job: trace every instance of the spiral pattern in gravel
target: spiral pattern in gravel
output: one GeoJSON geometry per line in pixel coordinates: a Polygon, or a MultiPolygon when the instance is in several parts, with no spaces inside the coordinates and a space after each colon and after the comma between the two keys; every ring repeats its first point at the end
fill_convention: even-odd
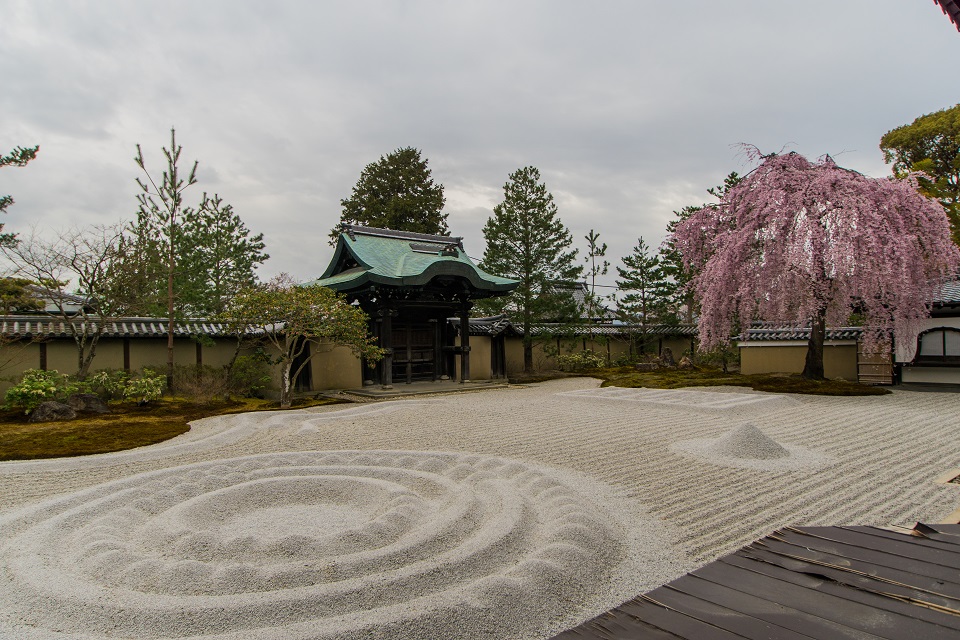
{"type": "Polygon", "coordinates": [[[621,531],[575,482],[550,470],[503,458],[468,454],[394,451],[334,451],[267,454],[195,464],[141,474],[44,502],[0,518],[6,544],[0,547],[0,636],[74,638],[274,638],[411,637],[426,627],[434,637],[532,637],[589,594],[629,552],[621,531]]]}

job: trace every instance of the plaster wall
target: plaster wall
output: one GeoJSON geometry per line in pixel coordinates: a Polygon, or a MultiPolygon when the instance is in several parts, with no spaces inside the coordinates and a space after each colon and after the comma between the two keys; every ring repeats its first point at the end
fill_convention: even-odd
{"type": "Polygon", "coordinates": [[[902,383],[921,383],[944,384],[960,384],[960,368],[940,367],[910,367],[904,366],[900,375],[902,383]]]}
{"type": "MultiPolygon", "coordinates": [[[[492,340],[487,336],[470,336],[469,343],[471,348],[470,355],[470,380],[488,380],[492,378],[491,363],[492,340]]],[[[456,380],[460,379],[461,356],[459,354],[454,357],[455,369],[451,377],[456,380]]],[[[460,346],[460,338],[458,335],[455,339],[455,345],[460,346]]],[[[507,348],[509,361],[509,340],[507,348]]],[[[522,368],[522,350],[520,355],[522,368]]]]}
{"type": "MultiPolygon", "coordinates": [[[[803,371],[807,350],[807,343],[798,341],[794,344],[765,345],[759,342],[740,344],[740,369],[742,374],[754,374],[777,373],[798,374],[803,371]]],[[[857,345],[853,344],[832,345],[828,344],[824,346],[824,373],[827,378],[840,378],[856,382],[858,378],[857,363],[857,345]]]]}
{"type": "Polygon", "coordinates": [[[910,362],[915,358],[917,349],[917,339],[919,334],[929,329],[933,329],[939,327],[948,327],[960,329],[960,317],[931,317],[923,320],[918,323],[915,331],[905,335],[898,335],[895,341],[895,361],[901,363],[910,362]]]}
{"type": "Polygon", "coordinates": [[[333,389],[355,389],[363,386],[361,362],[348,347],[338,346],[327,341],[317,344],[311,344],[311,348],[315,354],[310,364],[314,391],[333,389]]]}

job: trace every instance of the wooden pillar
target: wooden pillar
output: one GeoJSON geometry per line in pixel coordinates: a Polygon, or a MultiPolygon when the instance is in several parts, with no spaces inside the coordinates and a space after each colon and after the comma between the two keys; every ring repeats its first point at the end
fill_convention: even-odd
{"type": "Polygon", "coordinates": [[[470,304],[465,302],[461,309],[460,317],[461,337],[461,368],[460,383],[469,382],[470,372],[470,364],[469,360],[470,356],[469,317],[470,304]]]}
{"type": "Polygon", "coordinates": [[[47,343],[42,341],[39,345],[39,369],[43,371],[47,371],[47,343]]]}
{"type": "Polygon", "coordinates": [[[196,342],[196,364],[198,368],[203,365],[202,350],[202,345],[200,342],[196,342]]]}
{"type": "Polygon", "coordinates": [[[441,345],[440,328],[438,319],[432,318],[428,321],[433,330],[433,352],[432,375],[433,381],[436,381],[441,374],[440,371],[440,364],[442,359],[441,354],[442,350],[441,345]]]}
{"type": "Polygon", "coordinates": [[[405,328],[405,340],[406,366],[405,370],[406,384],[411,384],[412,382],[413,357],[412,344],[412,325],[408,322],[405,328]]]}
{"type": "Polygon", "coordinates": [[[131,363],[131,346],[129,338],[123,338],[123,368],[126,372],[130,373],[131,363]]]}
{"type": "Polygon", "coordinates": [[[392,388],[393,346],[392,341],[393,334],[392,327],[392,321],[393,311],[389,306],[384,305],[379,312],[382,316],[381,337],[381,348],[384,348],[385,353],[382,363],[382,378],[381,383],[384,389],[388,389],[392,388]]]}

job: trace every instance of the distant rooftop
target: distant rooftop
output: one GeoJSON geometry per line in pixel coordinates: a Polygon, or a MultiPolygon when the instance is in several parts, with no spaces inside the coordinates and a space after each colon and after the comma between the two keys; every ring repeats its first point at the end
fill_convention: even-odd
{"type": "Polygon", "coordinates": [[[467,281],[474,291],[487,295],[501,295],[512,291],[519,283],[515,280],[495,276],[480,269],[469,258],[463,248],[461,237],[441,236],[377,228],[347,225],[338,238],[334,256],[322,276],[312,284],[319,284],[343,292],[354,292],[382,286],[393,287],[422,287],[439,278],[459,278],[467,281]]]}

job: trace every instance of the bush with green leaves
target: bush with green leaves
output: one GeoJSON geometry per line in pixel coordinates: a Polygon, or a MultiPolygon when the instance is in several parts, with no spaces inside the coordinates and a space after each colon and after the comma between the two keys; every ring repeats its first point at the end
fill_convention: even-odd
{"type": "Polygon", "coordinates": [[[102,400],[106,402],[123,399],[125,390],[127,386],[130,376],[127,371],[115,369],[104,369],[98,370],[87,376],[83,384],[85,392],[93,393],[99,396],[102,400]]]}
{"type": "Polygon", "coordinates": [[[176,395],[186,397],[192,401],[204,404],[219,398],[221,399],[229,395],[230,390],[226,370],[222,367],[216,367],[208,365],[176,365],[174,370],[173,385],[173,390],[176,395]]]}
{"type": "Polygon", "coordinates": [[[561,354],[556,357],[557,366],[562,370],[569,371],[578,371],[605,367],[607,363],[606,357],[591,350],[587,349],[582,351],[566,354],[561,354]]]}
{"type": "Polygon", "coordinates": [[[618,356],[612,361],[611,365],[616,367],[633,366],[640,362],[644,361],[645,357],[637,354],[627,353],[623,353],[618,356]]]}
{"type": "Polygon", "coordinates": [[[166,387],[166,376],[148,368],[144,368],[139,375],[129,379],[123,393],[125,399],[143,405],[157,399],[161,398],[166,387]]]}
{"type": "Polygon", "coordinates": [[[49,371],[30,369],[24,372],[20,381],[15,385],[8,389],[5,395],[5,407],[22,409],[27,414],[31,413],[38,405],[46,401],[61,400],[68,396],[73,385],[69,382],[69,377],[54,370],[49,371]]]}
{"type": "Polygon", "coordinates": [[[261,350],[250,355],[242,355],[237,357],[229,371],[228,380],[232,392],[242,397],[262,397],[264,392],[272,383],[270,363],[268,357],[261,350]]]}

